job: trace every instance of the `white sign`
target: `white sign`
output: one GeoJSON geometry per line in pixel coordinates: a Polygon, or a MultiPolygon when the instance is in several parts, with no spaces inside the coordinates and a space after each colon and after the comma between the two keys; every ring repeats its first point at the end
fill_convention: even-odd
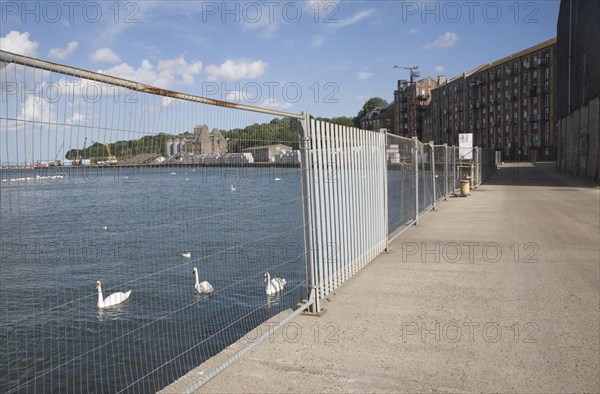
{"type": "Polygon", "coordinates": [[[473,158],[472,152],[473,152],[473,133],[460,133],[459,136],[459,154],[461,160],[472,160],[473,158]]]}

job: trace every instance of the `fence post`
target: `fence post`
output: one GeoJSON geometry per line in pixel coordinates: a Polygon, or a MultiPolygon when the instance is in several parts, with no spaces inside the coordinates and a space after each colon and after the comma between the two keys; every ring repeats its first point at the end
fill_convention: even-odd
{"type": "Polygon", "coordinates": [[[453,183],[452,188],[453,194],[457,187],[456,175],[457,177],[456,170],[456,152],[457,154],[456,148],[457,147],[453,146],[453,159],[452,163],[453,177],[453,183]]]}
{"type": "Polygon", "coordinates": [[[480,158],[479,163],[480,161],[479,174],[479,183],[481,184],[483,180],[483,173],[484,167],[486,164],[484,161],[484,149],[482,148],[480,148],[480,158]]]}
{"type": "Polygon", "coordinates": [[[419,213],[419,183],[418,168],[419,164],[418,145],[418,140],[415,138],[413,138],[414,143],[413,154],[414,171],[415,179],[415,225],[418,225],[419,213]]]}
{"type": "Polygon", "coordinates": [[[436,182],[435,163],[435,159],[434,146],[433,141],[429,141],[429,145],[431,149],[430,162],[432,178],[433,200],[433,211],[437,210],[437,203],[436,182]]]}
{"type": "Polygon", "coordinates": [[[384,182],[383,181],[384,191],[383,195],[384,201],[384,224],[385,228],[386,240],[385,251],[388,252],[389,239],[387,236],[389,233],[389,225],[388,214],[389,216],[388,207],[389,202],[388,189],[388,177],[387,160],[388,138],[387,129],[382,129],[384,134],[384,145],[383,154],[384,182]]]}
{"type": "Polygon", "coordinates": [[[308,112],[304,112],[304,119],[300,120],[301,126],[300,150],[302,191],[304,230],[305,256],[308,293],[307,297],[310,301],[311,297],[314,301],[309,308],[309,312],[317,314],[321,311],[320,306],[320,302],[315,283],[314,260],[314,245],[313,240],[314,230],[312,220],[312,201],[311,190],[312,174],[310,161],[309,126],[310,124],[308,112]]]}
{"type": "Polygon", "coordinates": [[[444,144],[444,200],[447,201],[449,192],[448,189],[448,174],[449,176],[448,167],[448,148],[447,144],[444,144]]]}
{"type": "Polygon", "coordinates": [[[479,176],[480,160],[480,153],[481,151],[479,147],[475,147],[474,157],[473,159],[475,163],[474,164],[475,167],[474,172],[472,175],[475,179],[474,186],[475,190],[478,186],[480,182],[479,176]]]}

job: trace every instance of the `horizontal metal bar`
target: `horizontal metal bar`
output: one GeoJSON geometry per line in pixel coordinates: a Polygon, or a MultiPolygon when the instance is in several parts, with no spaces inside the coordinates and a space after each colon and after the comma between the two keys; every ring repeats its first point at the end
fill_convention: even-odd
{"type": "Polygon", "coordinates": [[[130,90],[183,100],[217,106],[267,114],[294,118],[299,119],[304,119],[304,113],[292,113],[236,103],[213,99],[182,93],[160,88],[121,78],[60,64],[12,53],[0,49],[0,62],[19,64],[34,68],[80,78],[130,89],[130,90]]]}
{"type": "Polygon", "coordinates": [[[284,326],[294,318],[310,307],[315,301],[315,293],[313,292],[308,300],[302,305],[282,320],[272,326],[261,335],[220,365],[185,389],[184,393],[193,393],[195,392],[229,366],[242,357],[255,347],[265,339],[270,337],[279,329],[284,326]]]}

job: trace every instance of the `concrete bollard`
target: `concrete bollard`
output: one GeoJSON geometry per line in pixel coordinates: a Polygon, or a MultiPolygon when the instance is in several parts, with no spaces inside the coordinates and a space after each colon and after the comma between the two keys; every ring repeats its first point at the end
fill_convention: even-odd
{"type": "Polygon", "coordinates": [[[461,193],[460,196],[463,197],[470,195],[470,181],[468,180],[462,180],[460,181],[461,185],[460,189],[461,193]]]}

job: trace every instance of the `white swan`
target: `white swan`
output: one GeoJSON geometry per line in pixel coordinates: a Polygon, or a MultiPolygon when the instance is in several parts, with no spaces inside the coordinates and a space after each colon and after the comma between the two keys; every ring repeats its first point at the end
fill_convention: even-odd
{"type": "Polygon", "coordinates": [[[185,258],[189,258],[187,259],[191,258],[191,252],[186,252],[188,253],[182,253],[181,256],[185,258]]]}
{"type": "Polygon", "coordinates": [[[286,284],[286,280],[281,278],[276,278],[270,279],[270,275],[267,271],[264,275],[264,281],[267,282],[266,290],[266,294],[269,295],[275,294],[283,290],[284,285],[286,284]]]}
{"type": "Polygon", "coordinates": [[[105,299],[103,297],[101,284],[100,280],[96,282],[96,287],[98,290],[98,301],[97,306],[100,308],[104,308],[113,306],[121,303],[128,299],[131,293],[131,289],[125,293],[121,292],[117,292],[112,294],[105,299]]]}
{"type": "Polygon", "coordinates": [[[199,280],[198,271],[196,267],[193,267],[193,272],[195,275],[195,291],[201,294],[211,294],[215,291],[214,290],[211,284],[207,281],[199,282],[199,280]]]}
{"type": "Polygon", "coordinates": [[[232,191],[236,191],[235,187],[232,185],[230,185],[230,190],[232,191]]]}

